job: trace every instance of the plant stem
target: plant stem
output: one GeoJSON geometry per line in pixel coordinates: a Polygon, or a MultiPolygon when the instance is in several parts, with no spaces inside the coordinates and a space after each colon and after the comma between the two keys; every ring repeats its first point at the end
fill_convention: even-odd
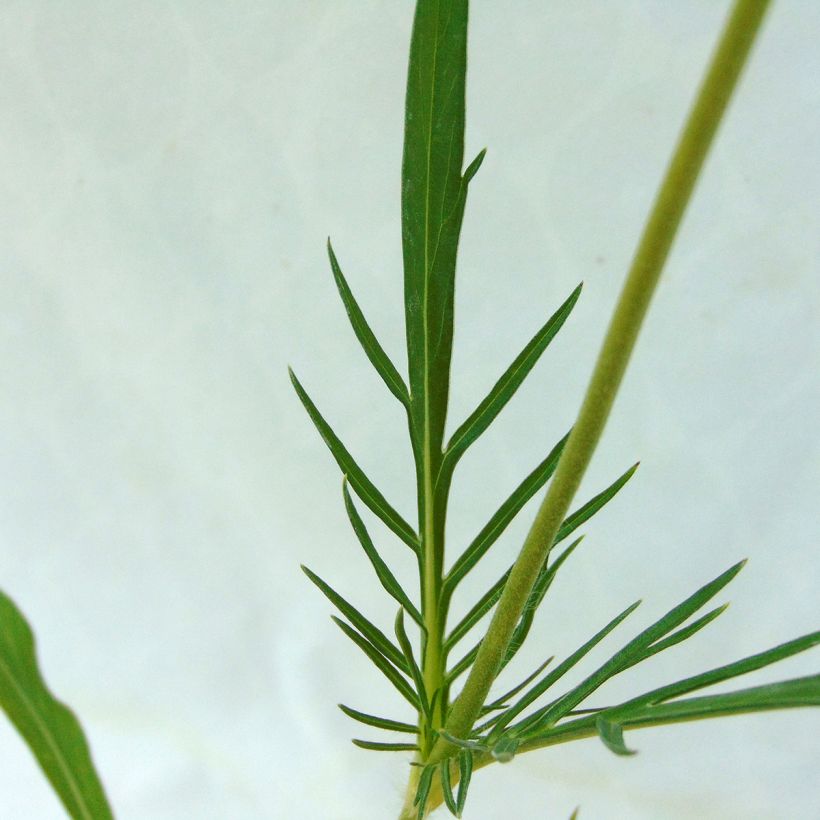
{"type": "MultiPolygon", "coordinates": [[[[737,0],[734,6],[662,183],[616,306],[576,422],[547,493],[514,566],[462,692],[454,704],[446,724],[448,732],[455,737],[467,737],[486,698],[530,592],[547,556],[600,438],[664,264],[709,149],[768,6],[770,0],[737,0]]],[[[450,744],[440,738],[429,760],[440,760],[447,754],[450,744]]]]}

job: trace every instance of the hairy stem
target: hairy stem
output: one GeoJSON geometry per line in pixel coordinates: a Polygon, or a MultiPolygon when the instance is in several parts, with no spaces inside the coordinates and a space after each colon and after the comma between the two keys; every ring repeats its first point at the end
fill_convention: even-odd
{"type": "MultiPolygon", "coordinates": [[[[449,734],[466,738],[486,698],[536,578],[545,561],[601,435],[663,267],[706,156],[764,16],[770,0],[737,0],[734,6],[662,183],[615,309],[575,425],[560,460],[554,478],[517,559],[462,692],[454,704],[446,725],[449,734]]],[[[429,760],[436,761],[446,756],[450,744],[440,738],[429,760]]]]}

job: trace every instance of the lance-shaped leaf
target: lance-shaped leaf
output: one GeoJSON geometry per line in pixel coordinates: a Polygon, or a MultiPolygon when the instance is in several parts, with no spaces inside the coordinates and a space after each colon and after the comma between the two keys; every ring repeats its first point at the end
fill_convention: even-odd
{"type": "Polygon", "coordinates": [[[536,612],[542,602],[558,571],[566,560],[583,540],[583,536],[576,540],[559,555],[557,559],[542,570],[529,596],[524,610],[511,638],[507,651],[501,665],[501,670],[513,659],[523,644],[529,632],[536,612]]]}
{"type": "Polygon", "coordinates": [[[289,369],[290,377],[298,396],[340,468],[365,504],[395,533],[415,552],[419,551],[418,538],[412,528],[389,503],[364,473],[320,413],[296,377],[293,371],[289,369]]]}
{"type": "Polygon", "coordinates": [[[417,442],[423,442],[426,453],[441,452],[448,398],[453,329],[454,285],[457,249],[469,176],[475,172],[480,160],[462,177],[467,33],[467,0],[442,3],[437,0],[423,0],[417,4],[411,41],[406,99],[405,133],[402,170],[402,229],[406,322],[411,401],[411,421],[417,442]]]}
{"type": "Polygon", "coordinates": [[[395,752],[414,751],[418,751],[418,746],[414,744],[402,743],[376,742],[355,738],[351,742],[358,747],[366,750],[379,751],[395,752]]]}
{"type": "Polygon", "coordinates": [[[446,806],[452,815],[459,817],[456,799],[452,789],[450,769],[452,759],[446,758],[439,765],[439,774],[444,802],[446,806]]]}
{"type": "Polygon", "coordinates": [[[596,729],[601,740],[607,748],[617,755],[624,756],[630,756],[636,754],[636,752],[626,747],[623,735],[623,728],[621,724],[610,721],[600,714],[596,720],[596,729]]]}
{"type": "Polygon", "coordinates": [[[376,338],[355,299],[341,270],[329,238],[327,248],[331,266],[335,281],[354,331],[368,358],[389,389],[405,407],[409,407],[410,400],[409,393],[404,381],[376,338]]]}
{"type": "Polygon", "coordinates": [[[431,714],[431,710],[426,691],[424,680],[422,674],[414,657],[412,647],[404,626],[403,614],[404,610],[400,608],[395,619],[395,632],[396,636],[408,666],[415,685],[422,711],[429,721],[431,714]]]}
{"type": "Polygon", "coordinates": [[[779,661],[820,645],[820,630],[787,642],[765,651],[653,690],[605,712],[608,717],[627,714],[634,708],[646,705],[660,703],[750,672],[763,668],[779,661]]]}
{"type": "Polygon", "coordinates": [[[457,799],[457,816],[460,818],[465,805],[472,774],[473,766],[473,755],[471,750],[463,749],[459,753],[459,768],[460,778],[457,799]]]}
{"type": "Polygon", "coordinates": [[[473,412],[454,433],[446,447],[445,460],[448,469],[452,470],[457,462],[466,450],[489,426],[512,397],[560,329],[571,312],[581,292],[582,285],[578,285],[570,296],[548,320],[542,328],[537,332],[496,383],[489,393],[473,412]]]}
{"type": "Polygon", "coordinates": [[[338,704],[341,711],[354,720],[366,725],[390,731],[412,734],[418,734],[418,729],[415,725],[395,720],[372,715],[352,708],[343,704],[338,704]]]}
{"type": "Polygon", "coordinates": [[[418,806],[418,820],[422,820],[425,816],[427,802],[431,788],[433,775],[436,769],[436,765],[428,765],[423,768],[420,776],[414,801],[414,806],[418,806]]]}
{"type": "Polygon", "coordinates": [[[397,670],[395,666],[391,663],[362,635],[344,621],[335,616],[330,616],[335,624],[363,651],[415,710],[420,711],[421,706],[416,693],[407,681],[397,670]]]}
{"type": "Polygon", "coordinates": [[[46,686],[38,668],[33,634],[27,622],[10,598],[0,591],[0,705],[30,749],[70,816],[80,820],[106,820],[113,817],[101,783],[94,768],[86,738],[74,714],[63,704],[54,698],[46,686]]]}
{"type": "Polygon", "coordinates": [[[343,481],[343,493],[346,510],[352,526],[383,587],[411,616],[420,626],[424,628],[423,620],[420,614],[377,551],[358,512],[355,507],[347,487],[347,477],[343,481]]]}
{"type": "MultiPolygon", "coordinates": [[[[492,718],[482,726],[476,730],[482,732],[492,727],[491,738],[496,739],[508,724],[569,671],[599,643],[606,637],[640,605],[640,600],[630,605],[609,622],[578,649],[558,665],[555,669],[536,684],[515,704],[500,714],[492,718]]],[[[529,719],[514,727],[517,731],[520,726],[526,726],[529,719]]]]}
{"type": "Polygon", "coordinates": [[[628,643],[617,653],[573,689],[560,698],[531,717],[528,728],[536,731],[541,728],[551,725],[573,709],[607,680],[632,665],[635,658],[641,656],[647,648],[681,624],[705,604],[730,582],[745,565],[745,560],[735,565],[701,588],[646,629],[628,643]]]}
{"type": "Polygon", "coordinates": [[[461,580],[496,541],[522,508],[544,485],[554,473],[563,448],[568,438],[568,432],[553,448],[544,460],[529,474],[504,502],[454,564],[448,573],[445,582],[447,590],[451,592],[461,580]]]}
{"type": "Polygon", "coordinates": [[[409,675],[411,670],[402,652],[381,631],[350,603],[307,567],[302,565],[302,570],[307,576],[323,593],[374,646],[382,654],[401,670],[409,675]]]}

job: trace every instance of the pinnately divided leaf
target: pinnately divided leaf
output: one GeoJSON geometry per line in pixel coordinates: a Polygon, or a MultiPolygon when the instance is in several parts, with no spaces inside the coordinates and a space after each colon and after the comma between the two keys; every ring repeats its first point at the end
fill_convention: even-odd
{"type": "Polygon", "coordinates": [[[422,617],[418,610],[414,605],[376,549],[358,512],[350,496],[346,476],[343,482],[343,493],[346,510],[352,526],[383,587],[408,613],[419,626],[424,628],[422,617]]]}
{"type": "Polygon", "coordinates": [[[327,244],[329,260],[336,284],[354,331],[368,358],[391,392],[405,407],[409,408],[410,398],[406,384],[374,335],[355,299],[342,272],[329,238],[327,244]]]}
{"type": "Polygon", "coordinates": [[[490,392],[460,427],[454,432],[445,450],[445,462],[451,471],[466,450],[489,426],[512,397],[565,322],[577,301],[583,285],[579,285],[569,297],[534,336],[493,387],[490,392]]]}
{"type": "Polygon", "coordinates": [[[417,554],[419,549],[418,537],[412,528],[390,504],[367,477],[325,420],[298,380],[293,371],[289,370],[291,381],[305,409],[327,445],[340,468],[365,504],[395,533],[417,554]]]}
{"type": "Polygon", "coordinates": [[[108,820],[113,817],[101,783],[94,768],[86,738],[74,714],[63,704],[53,697],[42,678],[36,659],[34,636],[25,618],[9,597],[0,592],[0,705],[28,746],[70,816],[76,820],[108,820]]]}

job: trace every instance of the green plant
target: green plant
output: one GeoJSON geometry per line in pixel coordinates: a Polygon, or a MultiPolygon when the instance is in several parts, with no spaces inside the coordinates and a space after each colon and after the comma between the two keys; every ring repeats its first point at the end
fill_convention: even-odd
{"type": "MultiPolygon", "coordinates": [[[[535,335],[486,398],[445,443],[453,321],[453,293],[457,247],[468,187],[485,157],[482,151],[462,172],[468,0],[418,0],[410,59],[402,200],[409,385],[387,357],[361,313],[330,245],[328,249],[332,272],[356,334],[385,385],[406,410],[416,469],[419,523],[414,527],[400,516],[358,466],[294,376],[294,387],[344,473],[343,499],[352,527],[381,584],[398,605],[394,641],[311,570],[304,571],[344,616],[334,619],[411,706],[412,717],[382,718],[345,705],[341,709],[355,721],[405,740],[353,740],[366,750],[414,752],[402,818],[421,818],[441,804],[460,816],[474,770],[528,751],[596,735],[615,754],[630,755],[623,730],[740,713],[820,704],[820,675],[714,695],[686,696],[808,649],[820,642],[818,632],[606,707],[588,707],[586,699],[610,678],[693,636],[723,612],[725,605],[698,614],[738,573],[743,563],[731,567],[637,635],[578,684],[559,693],[553,688],[638,607],[632,603],[560,663],[550,657],[506,694],[489,693],[500,671],[515,658],[552,583],[582,540],[570,537],[625,486],[635,466],[569,515],[570,506],[601,433],[659,275],[710,144],[767,7],[766,0],[738,1],[660,192],[617,307],[576,425],[520,484],[471,543],[447,565],[444,538],[450,484],[460,458],[502,410],[567,319],[580,295],[580,285],[535,335]],[[518,558],[458,622],[448,620],[451,595],[521,509],[548,483],[550,488],[518,558]],[[374,544],[357,509],[353,493],[411,550],[419,569],[419,598],[402,587],[374,544]],[[493,619],[483,640],[468,649],[461,647],[470,630],[493,611],[493,619]],[[466,681],[455,698],[457,682],[469,671],[466,681]]],[[[38,669],[31,630],[14,603],[0,592],[0,704],[31,749],[69,814],[75,818],[107,818],[113,816],[76,717],[47,690],[38,669]]]]}

